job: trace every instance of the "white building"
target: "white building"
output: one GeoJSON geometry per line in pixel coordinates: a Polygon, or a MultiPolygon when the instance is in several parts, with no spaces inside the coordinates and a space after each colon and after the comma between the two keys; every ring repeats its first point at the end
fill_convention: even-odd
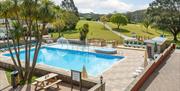
{"type": "Polygon", "coordinates": [[[148,40],[143,41],[146,43],[148,55],[149,58],[154,58],[154,56],[155,54],[159,54],[163,52],[166,48],[168,45],[166,41],[167,41],[167,38],[161,37],[155,37],[155,38],[148,40]],[[156,53],[155,50],[155,45],[157,45],[157,46],[156,49],[157,47],[156,53]]]}

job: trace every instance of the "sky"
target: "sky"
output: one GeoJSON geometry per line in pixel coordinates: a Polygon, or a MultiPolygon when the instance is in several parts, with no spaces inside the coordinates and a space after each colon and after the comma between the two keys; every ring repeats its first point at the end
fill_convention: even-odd
{"type": "MultiPolygon", "coordinates": [[[[122,13],[130,11],[133,11],[142,9],[146,9],[153,0],[74,0],[74,2],[77,7],[79,12],[84,13],[95,12],[93,13],[105,14],[114,12],[114,11],[122,13]]],[[[54,0],[52,1],[56,2],[54,3],[59,5],[60,4],[62,0],[54,0]]]]}

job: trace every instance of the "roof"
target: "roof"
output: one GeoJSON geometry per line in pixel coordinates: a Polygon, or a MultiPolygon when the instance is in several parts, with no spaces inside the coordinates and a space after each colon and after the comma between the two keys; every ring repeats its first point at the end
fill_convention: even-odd
{"type": "Polygon", "coordinates": [[[161,37],[155,37],[155,38],[148,40],[143,41],[146,43],[155,43],[156,41],[156,43],[161,45],[162,44],[167,40],[167,38],[161,37]]]}
{"type": "Polygon", "coordinates": [[[4,23],[4,19],[0,19],[0,23],[4,23]]]}

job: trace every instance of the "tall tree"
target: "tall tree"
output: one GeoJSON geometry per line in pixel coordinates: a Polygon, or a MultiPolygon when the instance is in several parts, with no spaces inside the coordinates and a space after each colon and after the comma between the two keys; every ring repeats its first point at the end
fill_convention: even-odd
{"type": "Polygon", "coordinates": [[[75,14],[71,12],[65,11],[64,13],[63,11],[62,18],[66,25],[66,29],[74,29],[75,28],[77,23],[78,23],[79,19],[75,14]]]}
{"type": "Polygon", "coordinates": [[[105,24],[108,22],[108,18],[106,16],[102,16],[101,15],[100,20],[104,25],[104,29],[105,28],[105,24]]]}
{"type": "Polygon", "coordinates": [[[125,16],[121,14],[117,13],[113,15],[112,15],[110,19],[111,22],[116,24],[119,30],[120,25],[127,25],[128,21],[126,17],[127,16],[125,16]]]}
{"type": "Polygon", "coordinates": [[[55,20],[53,23],[54,28],[56,29],[59,35],[58,37],[61,37],[62,30],[63,30],[65,26],[65,22],[61,19],[57,19],[59,20],[55,20]]]}
{"type": "Polygon", "coordinates": [[[144,19],[143,24],[143,25],[146,29],[146,32],[148,32],[148,30],[152,23],[152,21],[148,16],[144,19]]]}
{"type": "Polygon", "coordinates": [[[147,13],[149,15],[152,17],[153,17],[153,21],[161,28],[163,28],[167,29],[171,32],[174,37],[174,41],[178,41],[177,36],[180,31],[180,0],[156,0],[152,2],[149,6],[147,13]]]}
{"type": "Polygon", "coordinates": [[[78,9],[75,5],[73,0],[63,0],[61,5],[63,9],[64,8],[67,12],[68,11],[75,13],[75,15],[79,17],[78,9]]]}

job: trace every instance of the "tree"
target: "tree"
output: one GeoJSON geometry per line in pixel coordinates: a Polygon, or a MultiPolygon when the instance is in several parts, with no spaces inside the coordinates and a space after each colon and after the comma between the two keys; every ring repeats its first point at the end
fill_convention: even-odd
{"type": "Polygon", "coordinates": [[[71,12],[65,11],[64,13],[63,11],[62,18],[64,21],[66,25],[66,29],[74,29],[75,28],[77,23],[79,20],[79,19],[75,14],[71,12]]]}
{"type": "Polygon", "coordinates": [[[65,9],[67,11],[72,12],[77,16],[79,17],[78,9],[75,5],[73,0],[63,0],[61,5],[63,9],[65,9]]]}
{"type": "Polygon", "coordinates": [[[105,29],[105,25],[108,20],[109,19],[105,16],[101,16],[100,19],[100,20],[104,25],[104,27],[105,29]]]}
{"type": "Polygon", "coordinates": [[[42,37],[44,33],[47,28],[46,26],[49,22],[50,24],[54,18],[53,5],[54,5],[51,1],[47,0],[6,0],[4,1],[0,1],[0,15],[5,18],[5,23],[7,34],[7,44],[9,51],[11,55],[11,58],[14,64],[15,69],[18,70],[18,71],[20,75],[21,81],[26,82],[31,82],[32,77],[34,72],[37,60],[38,55],[41,45],[42,41],[42,37]],[[25,46],[24,51],[25,49],[25,64],[23,69],[22,64],[20,58],[20,47],[21,42],[23,42],[25,46]],[[31,59],[32,40],[32,38],[35,38],[35,42],[34,55],[31,59]],[[10,19],[14,21],[12,23],[8,23],[10,22],[6,19],[10,19]],[[13,46],[13,50],[12,49],[10,46],[11,43],[13,46]],[[12,26],[13,28],[9,27],[12,26]],[[11,39],[8,38],[11,37],[11,39]],[[12,40],[12,42],[9,41],[12,40]],[[14,53],[12,52],[14,50],[14,53]]]}
{"type": "Polygon", "coordinates": [[[61,37],[61,33],[65,26],[65,22],[61,19],[56,20],[53,24],[53,25],[58,32],[59,34],[58,38],[59,37],[61,37]]]}
{"type": "Polygon", "coordinates": [[[121,14],[117,13],[113,15],[112,15],[110,19],[111,22],[116,24],[119,30],[120,25],[127,25],[128,21],[126,17],[127,16],[125,16],[121,14]]]}
{"type": "Polygon", "coordinates": [[[147,14],[151,16],[153,18],[153,22],[159,26],[159,28],[167,29],[167,30],[171,32],[174,38],[174,41],[178,41],[177,36],[177,35],[180,31],[180,6],[179,8],[180,4],[180,0],[156,0],[152,2],[149,6],[148,11],[147,9],[147,14]]]}
{"type": "Polygon", "coordinates": [[[133,23],[138,23],[143,22],[144,19],[146,15],[146,10],[145,9],[143,10],[139,10],[131,12],[124,13],[126,14],[124,15],[128,18],[128,22],[133,23]]]}
{"type": "Polygon", "coordinates": [[[84,45],[86,43],[87,33],[88,35],[89,29],[89,25],[88,24],[84,24],[82,28],[80,28],[80,40],[84,42],[84,45]]]}
{"type": "Polygon", "coordinates": [[[148,32],[148,28],[151,26],[152,22],[150,18],[146,17],[143,22],[143,26],[146,28],[146,32],[148,32]]]}

